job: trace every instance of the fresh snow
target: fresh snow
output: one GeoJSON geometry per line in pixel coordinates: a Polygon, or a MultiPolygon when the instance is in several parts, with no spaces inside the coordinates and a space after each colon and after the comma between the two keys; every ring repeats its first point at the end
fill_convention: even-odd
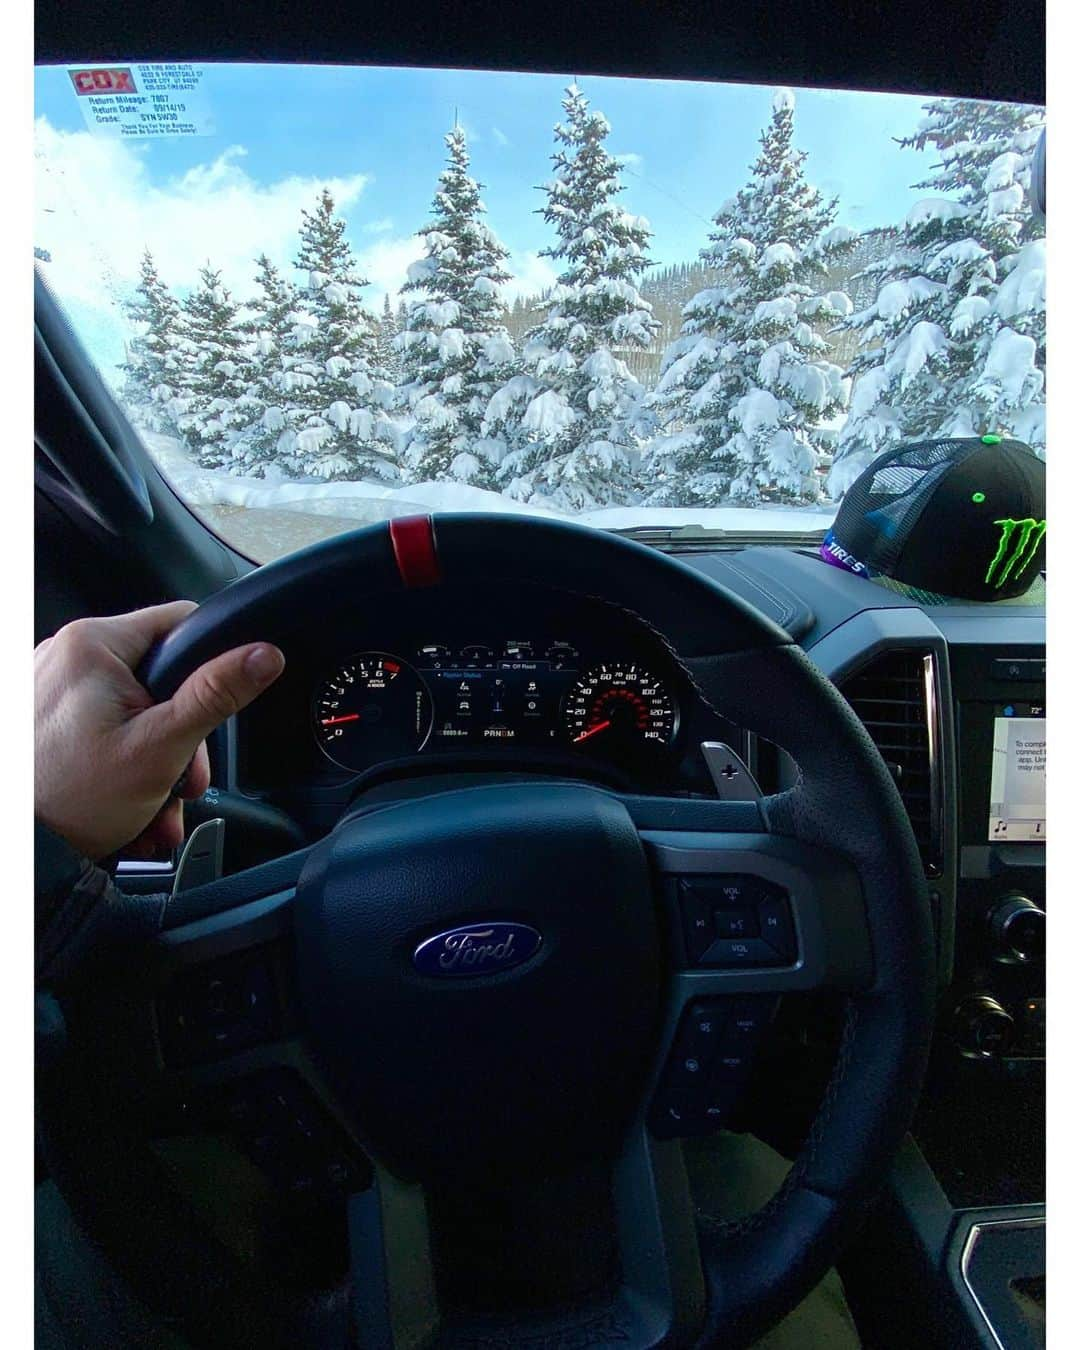
{"type": "Polygon", "coordinates": [[[1030,313],[1044,313],[1046,306],[1046,239],[1037,239],[1029,242],[1021,249],[1011,270],[1000,286],[993,302],[993,310],[1004,319],[1011,319],[1018,315],[1030,313]]]}
{"type": "Polygon", "coordinates": [[[394,487],[374,482],[270,482],[199,468],[176,439],[148,432],[143,435],[158,466],[175,491],[196,510],[211,506],[240,507],[255,511],[280,510],[353,519],[357,525],[420,511],[474,511],[562,518],[607,529],[629,528],[638,525],[700,525],[708,529],[827,530],[836,510],[777,507],[683,508],[612,507],[580,512],[565,512],[534,502],[526,504],[499,493],[458,482],[424,482],[394,487]]]}
{"type": "Polygon", "coordinates": [[[967,209],[959,203],[945,198],[924,198],[914,204],[909,210],[905,218],[905,225],[910,229],[924,226],[931,223],[942,224],[966,218],[969,213],[967,209]]]}
{"type": "Polygon", "coordinates": [[[922,156],[921,198],[894,227],[860,235],[836,220],[837,206],[807,182],[808,158],[798,147],[794,94],[779,88],[744,185],[717,210],[701,257],[700,282],[647,390],[638,373],[654,369],[659,323],[648,300],[650,230],[605,143],[611,127],[575,85],[566,90],[542,212],[557,276],[542,296],[524,297],[535,325],[511,341],[504,305],[508,254],[491,228],[460,126],[446,136],[447,154],[400,298],[382,297],[380,318],[368,309],[364,279],[328,190],[303,215],[293,272],[279,272],[264,256],[256,260],[255,290],[235,298],[209,263],[173,297],[147,254],[131,301],[121,397],[179,487],[231,519],[258,510],[291,518],[280,538],[295,537],[297,519],[366,520],[424,506],[540,512],[599,522],[731,523],[761,525],[773,511],[788,519],[829,518],[826,496],[838,497],[878,454],[908,439],[998,431],[1045,449],[1046,250],[1026,198],[1042,112],[1018,106],[936,98],[902,144],[922,156]]]}

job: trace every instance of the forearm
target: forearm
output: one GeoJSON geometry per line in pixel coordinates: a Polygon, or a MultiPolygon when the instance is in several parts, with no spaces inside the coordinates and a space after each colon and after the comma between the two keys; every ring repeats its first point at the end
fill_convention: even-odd
{"type": "Polygon", "coordinates": [[[107,872],[89,861],[40,821],[35,821],[35,988],[52,987],[68,978],[107,933],[110,943],[126,936],[150,935],[159,928],[168,896],[126,896],[115,888],[107,872]]]}

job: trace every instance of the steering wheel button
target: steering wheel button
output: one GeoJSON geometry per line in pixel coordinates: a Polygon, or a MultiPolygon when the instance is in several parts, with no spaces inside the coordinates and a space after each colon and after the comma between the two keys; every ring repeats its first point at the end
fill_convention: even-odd
{"type": "Polygon", "coordinates": [[[714,1082],[720,1083],[741,1081],[749,1070],[751,1063],[751,1056],[749,1050],[737,1050],[725,1048],[714,1061],[712,1068],[712,1075],[714,1082]]]}
{"type": "Polygon", "coordinates": [[[679,884],[679,904],[688,964],[697,964],[715,937],[712,918],[712,905],[708,896],[702,894],[684,880],[679,884]]]}
{"type": "Polygon", "coordinates": [[[734,906],[730,908],[715,910],[713,915],[715,935],[719,938],[740,938],[757,937],[759,933],[758,911],[752,906],[734,906]]]}
{"type": "Polygon", "coordinates": [[[797,947],[789,903],[786,896],[772,894],[761,901],[758,910],[761,936],[778,954],[787,960],[793,960],[797,954],[797,947]]]}
{"type": "Polygon", "coordinates": [[[715,941],[709,946],[701,959],[701,964],[728,968],[749,967],[778,964],[778,956],[776,950],[766,942],[758,938],[722,938],[715,941]]]}
{"type": "Polygon", "coordinates": [[[754,1044],[770,1020],[776,1000],[769,997],[734,999],[725,1027],[723,1038],[723,1045],[735,1047],[754,1044]]]}

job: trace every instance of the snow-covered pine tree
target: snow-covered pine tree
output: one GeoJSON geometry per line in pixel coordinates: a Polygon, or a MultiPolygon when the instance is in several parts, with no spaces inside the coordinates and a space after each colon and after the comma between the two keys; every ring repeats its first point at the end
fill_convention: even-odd
{"type": "Polygon", "coordinates": [[[396,384],[400,373],[400,356],[395,347],[395,340],[400,330],[397,318],[391,304],[389,294],[386,293],[376,335],[376,365],[385,380],[392,384],[396,384]]]}
{"type": "Polygon", "coordinates": [[[184,411],[177,417],[178,428],[203,467],[237,469],[244,458],[237,439],[248,421],[249,412],[245,402],[249,372],[245,336],[238,305],[221,279],[221,274],[208,263],[200,269],[198,284],[185,299],[181,318],[182,346],[188,354],[181,368],[181,395],[184,411]]]}
{"type": "Polygon", "coordinates": [[[125,408],[139,425],[156,432],[176,431],[175,401],[181,390],[187,354],[183,338],[179,304],[161,278],[151,252],[145,250],[140,265],[140,279],[133,298],[125,308],[135,333],[126,344],[125,361],[121,367],[125,376],[120,396],[125,408]]]}
{"type": "Polygon", "coordinates": [[[307,282],[297,301],[303,312],[294,328],[295,357],[282,379],[294,407],[278,449],[294,472],[323,479],[395,479],[396,468],[391,447],[382,439],[389,389],[376,368],[376,321],[363,306],[359,292],[369,283],[358,273],[353,251],[345,236],[345,221],[336,216],[332,194],[324,187],[313,212],[303,211],[296,265],[307,282]]]}
{"type": "Polygon", "coordinates": [[[509,254],[482,217],[487,213],[480,196],[481,185],[470,175],[470,161],[464,131],[456,125],[446,136],[447,166],[441,173],[432,205],[432,220],[420,231],[425,256],[411,266],[403,291],[411,296],[406,330],[397,338],[402,361],[401,392],[415,421],[405,461],[411,481],[450,480],[481,486],[493,485],[497,465],[505,447],[501,441],[482,435],[482,422],[492,396],[509,377],[514,356],[498,293],[509,277],[504,265],[509,254]]]}
{"type": "Polygon", "coordinates": [[[555,126],[554,176],[545,188],[544,218],[555,230],[558,241],[543,253],[563,263],[557,285],[547,299],[545,320],[526,336],[521,369],[494,395],[485,426],[504,435],[511,447],[499,470],[508,495],[576,510],[631,501],[640,457],[643,390],[617,352],[648,347],[659,326],[637,285],[650,263],[646,256],[650,232],[647,220],[624,210],[614,199],[621,190],[618,162],[604,146],[611,129],[603,114],[591,110],[582,90],[571,83],[562,102],[566,121],[555,126]]]}
{"type": "Polygon", "coordinates": [[[720,208],[702,258],[714,271],[715,283],[692,298],[685,307],[681,333],[665,354],[661,377],[651,401],[668,433],[654,442],[647,464],[652,503],[713,505],[724,501],[810,503],[821,496],[817,469],[825,448],[819,428],[843,409],[846,393],[841,368],[829,360],[829,343],[813,330],[814,320],[841,318],[851,310],[846,293],[826,290],[828,271],[852,245],[853,231],[833,225],[837,206],[806,181],[805,153],[794,146],[794,95],[782,88],[773,94],[771,115],[747,184],[720,208]]]}
{"type": "Polygon", "coordinates": [[[916,132],[899,143],[907,148],[936,150],[938,162],[917,186],[939,194],[920,201],[909,211],[896,246],[887,258],[865,270],[877,286],[875,302],[844,321],[858,335],[862,349],[850,365],[855,379],[848,420],[842,431],[828,486],[837,497],[878,454],[904,439],[996,433],[1017,436],[1041,451],[1045,445],[1044,396],[1045,342],[1045,244],[1027,198],[1031,163],[1045,116],[1042,108],[939,98],[923,106],[926,116],[916,132]]]}
{"type": "Polygon", "coordinates": [[[247,389],[241,405],[245,413],[245,426],[234,447],[234,471],[257,477],[290,472],[291,466],[279,449],[283,434],[288,430],[296,412],[286,388],[286,376],[294,361],[297,299],[295,288],[263,252],[256,260],[257,292],[247,304],[248,316],[241,326],[246,339],[247,389]]]}

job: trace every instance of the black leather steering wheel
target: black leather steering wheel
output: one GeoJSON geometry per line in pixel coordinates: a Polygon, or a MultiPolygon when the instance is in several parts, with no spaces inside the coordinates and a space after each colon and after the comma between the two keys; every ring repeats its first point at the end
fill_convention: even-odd
{"type": "MultiPolygon", "coordinates": [[[[835,1260],[879,1186],[912,1116],[928,1053],[934,1002],[933,938],[920,860],[899,795],[877,751],[842,697],[784,632],[707,577],[647,547],[591,529],[540,519],[451,514],[376,525],[328,540],[249,574],[202,604],[154,653],[141,674],[150,692],[164,699],[205,659],[238,643],[263,638],[294,650],[307,631],[372,595],[431,585],[475,587],[479,604],[490,578],[596,596],[629,611],[661,638],[703,697],[726,717],[785,748],[799,767],[798,785],[759,804],[630,796],[576,782],[538,781],[466,788],[350,813],[315,847],[124,915],[106,979],[100,969],[65,996],[73,1044],[60,1097],[43,1102],[44,1125],[56,1178],[78,1217],[136,1288],[200,1343],[220,1345],[608,1345],[748,1345],[802,1299],[835,1260]],[[205,1225],[145,1146],[163,1086],[222,1085],[272,1058],[278,1042],[376,1164],[350,1181],[348,1294],[304,1304],[261,1282],[205,1225]],[[649,1109],[686,1008],[703,998],[724,1000],[826,988],[847,1002],[840,1053],[812,1129],[782,1188],[761,1212],[733,1224],[694,1215],[678,1140],[663,1137],[649,1109]],[[434,1193],[513,1212],[516,1195],[576,1194],[571,1178],[602,1175],[610,1204],[611,1278],[557,1309],[521,1305],[465,1314],[442,1301],[434,1193]],[[162,1000],[180,977],[277,943],[273,1013],[262,1044],[200,1069],[171,1062],[161,1025],[162,1000]],[[692,967],[679,947],[677,877],[757,875],[790,895],[798,954],[751,970],[692,967]],[[541,940],[518,965],[443,979],[412,959],[425,939],[466,929],[490,943],[541,940]]],[[[544,1207],[543,1248],[570,1242],[581,1213],[544,1207]]]]}

